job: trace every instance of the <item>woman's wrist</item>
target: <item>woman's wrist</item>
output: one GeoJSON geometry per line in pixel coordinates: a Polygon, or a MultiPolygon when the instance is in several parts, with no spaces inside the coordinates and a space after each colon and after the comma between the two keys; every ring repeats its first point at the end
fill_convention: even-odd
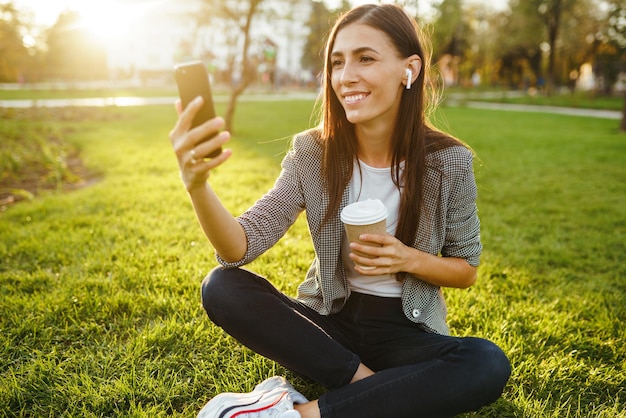
{"type": "Polygon", "coordinates": [[[192,197],[197,194],[199,193],[203,193],[207,190],[208,184],[209,183],[205,180],[204,182],[198,183],[195,182],[185,183],[185,188],[188,194],[192,197]]]}
{"type": "Polygon", "coordinates": [[[424,265],[426,256],[431,255],[412,247],[408,247],[410,252],[409,256],[407,260],[406,267],[403,271],[407,273],[416,277],[421,277],[423,272],[422,269],[424,265]]]}

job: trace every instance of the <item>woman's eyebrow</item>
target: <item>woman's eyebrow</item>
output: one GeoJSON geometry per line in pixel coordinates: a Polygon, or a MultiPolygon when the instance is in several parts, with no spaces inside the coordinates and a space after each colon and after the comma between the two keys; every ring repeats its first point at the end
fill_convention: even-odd
{"type": "MultiPolygon", "coordinates": [[[[351,51],[351,55],[357,55],[366,52],[373,52],[377,54],[379,54],[379,52],[373,48],[365,46],[364,47],[360,47],[355,49],[351,51]]],[[[345,54],[341,51],[333,51],[330,56],[342,56],[345,54]]]]}

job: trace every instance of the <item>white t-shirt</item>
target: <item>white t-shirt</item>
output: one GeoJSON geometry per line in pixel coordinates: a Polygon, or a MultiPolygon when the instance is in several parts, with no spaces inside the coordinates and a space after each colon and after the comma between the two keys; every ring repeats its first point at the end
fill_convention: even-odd
{"type": "MultiPolygon", "coordinates": [[[[375,198],[381,200],[387,208],[388,214],[386,229],[389,234],[394,235],[397,227],[400,201],[400,191],[393,182],[391,175],[391,168],[379,168],[371,167],[355,159],[353,170],[353,174],[349,184],[349,203],[375,198]]],[[[363,276],[355,271],[353,261],[349,258],[350,250],[347,236],[344,230],[342,254],[347,279],[351,290],[356,292],[385,297],[400,297],[402,283],[396,280],[396,274],[391,274],[376,276],[363,276]]]]}

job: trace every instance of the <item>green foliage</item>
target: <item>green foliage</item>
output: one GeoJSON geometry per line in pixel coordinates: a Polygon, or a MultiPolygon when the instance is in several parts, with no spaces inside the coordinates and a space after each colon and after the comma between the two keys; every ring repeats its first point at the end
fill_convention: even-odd
{"type": "Polygon", "coordinates": [[[28,66],[34,62],[29,54],[29,49],[25,46],[22,38],[23,34],[27,27],[27,23],[25,18],[12,2],[2,2],[0,5],[0,82],[14,82],[19,80],[28,70],[28,66]]]}
{"type": "MultiPolygon", "coordinates": [[[[242,347],[208,320],[199,303],[199,282],[216,263],[182,187],[167,135],[176,120],[172,107],[108,109],[117,117],[59,121],[53,123],[80,150],[88,166],[106,175],[97,185],[69,193],[54,193],[13,206],[0,213],[0,335],[0,408],[6,416],[193,416],[206,401],[221,391],[248,391],[263,378],[282,373],[312,399],[323,390],[242,347]]],[[[626,288],[623,258],[626,229],[625,144],[610,121],[575,117],[457,109],[442,109],[437,118],[475,149],[484,252],[477,285],[465,290],[445,290],[453,334],[487,337],[502,346],[513,362],[513,375],[502,399],[471,417],[624,417],[626,288]]],[[[235,151],[231,161],[211,174],[210,181],[226,205],[237,215],[272,186],[292,134],[310,126],[311,101],[292,102],[240,103],[237,134],[228,145],[235,151]]],[[[314,254],[302,216],[279,244],[250,266],[293,296],[314,254]]]]}
{"type": "Polygon", "coordinates": [[[324,49],[329,33],[332,20],[332,13],[327,7],[325,2],[311,2],[311,11],[306,25],[311,29],[308,34],[301,58],[301,64],[303,68],[308,69],[315,75],[321,74],[324,66],[324,49]]]}
{"type": "Polygon", "coordinates": [[[433,25],[432,42],[436,62],[443,56],[448,54],[457,57],[463,57],[468,49],[467,39],[469,34],[468,21],[463,19],[464,14],[462,8],[461,0],[443,0],[438,7],[438,16],[437,20],[433,25]]]}

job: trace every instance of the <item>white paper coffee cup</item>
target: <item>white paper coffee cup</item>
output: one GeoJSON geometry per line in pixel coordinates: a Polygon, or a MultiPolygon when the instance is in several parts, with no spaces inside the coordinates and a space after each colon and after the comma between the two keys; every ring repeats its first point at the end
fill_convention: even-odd
{"type": "MultiPolygon", "coordinates": [[[[345,207],[342,211],[340,216],[345,228],[349,242],[355,242],[363,245],[372,246],[379,246],[379,245],[359,240],[360,234],[377,234],[382,235],[386,233],[386,221],[388,213],[386,208],[382,201],[378,199],[370,199],[353,203],[345,207]]],[[[372,257],[354,250],[357,255],[370,258],[372,257]]],[[[362,269],[372,269],[375,267],[359,265],[362,269]]]]}

